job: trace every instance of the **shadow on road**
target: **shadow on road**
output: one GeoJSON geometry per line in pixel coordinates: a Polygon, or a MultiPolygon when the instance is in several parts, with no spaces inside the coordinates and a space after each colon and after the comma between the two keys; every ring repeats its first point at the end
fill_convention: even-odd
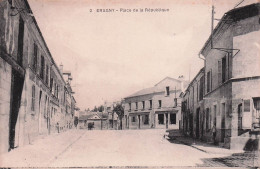
{"type": "MultiPolygon", "coordinates": [[[[210,158],[201,158],[202,164],[197,164],[198,167],[255,167],[259,166],[259,151],[246,151],[242,153],[233,153],[233,154],[222,157],[210,158]]],[[[180,144],[190,146],[206,153],[210,153],[209,152],[207,152],[205,147],[207,147],[213,149],[219,149],[219,147],[213,144],[205,143],[195,139],[188,138],[184,136],[181,136],[170,139],[166,139],[171,143],[176,144],[180,144]],[[197,148],[199,147],[204,147],[202,148],[197,148]]],[[[209,154],[214,154],[214,152],[212,153],[212,152],[209,154]]]]}
{"type": "Polygon", "coordinates": [[[203,163],[196,166],[200,167],[257,167],[259,162],[258,163],[259,158],[258,157],[257,152],[253,152],[249,151],[251,152],[237,153],[235,153],[229,156],[217,158],[207,158],[201,159],[203,163]]]}

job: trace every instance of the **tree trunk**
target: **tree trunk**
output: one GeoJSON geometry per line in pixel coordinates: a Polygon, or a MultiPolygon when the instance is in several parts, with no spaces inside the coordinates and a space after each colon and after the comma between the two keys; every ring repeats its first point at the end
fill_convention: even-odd
{"type": "Polygon", "coordinates": [[[112,113],[112,129],[113,129],[114,117],[114,113],[112,113]]]}
{"type": "Polygon", "coordinates": [[[122,131],[122,118],[120,118],[120,128],[122,131]]]}

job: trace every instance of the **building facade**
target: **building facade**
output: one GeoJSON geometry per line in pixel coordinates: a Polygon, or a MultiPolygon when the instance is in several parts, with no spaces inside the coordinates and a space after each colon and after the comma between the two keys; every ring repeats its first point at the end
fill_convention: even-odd
{"type": "Polygon", "coordinates": [[[182,78],[178,79],[174,79],[169,77],[167,77],[161,81],[153,87],[144,89],[133,94],[129,96],[124,99],[124,112],[125,116],[123,120],[123,124],[124,128],[131,129],[145,129],[152,128],[179,129],[179,121],[181,117],[181,100],[179,96],[185,86],[186,82],[182,78]]]}
{"type": "MultiPolygon", "coordinates": [[[[204,70],[203,101],[195,106],[203,106],[197,111],[190,105],[185,105],[185,100],[187,100],[188,91],[185,92],[183,105],[184,109],[183,114],[183,119],[187,113],[186,109],[193,109],[193,115],[198,115],[201,117],[193,116],[193,122],[199,119],[199,122],[194,124],[183,124],[184,131],[188,131],[195,136],[207,141],[212,141],[213,137],[212,128],[216,126],[216,136],[215,141],[225,147],[233,149],[243,149],[249,141],[256,138],[259,131],[260,122],[259,119],[260,90],[259,86],[260,82],[260,56],[259,52],[260,22],[260,3],[229,10],[222,18],[214,30],[213,33],[203,47],[200,53],[204,58],[205,65],[204,70]],[[198,132],[196,126],[200,126],[198,132]]],[[[196,89],[196,84],[192,83],[190,87],[194,86],[196,89]]]]}
{"type": "Polygon", "coordinates": [[[201,130],[205,127],[202,125],[204,120],[203,111],[204,110],[203,105],[204,85],[204,68],[202,68],[192,81],[190,83],[186,89],[180,96],[182,99],[182,116],[181,118],[182,124],[180,128],[185,134],[192,137],[201,138],[203,135],[203,130],[201,130]]]}
{"type": "MultiPolygon", "coordinates": [[[[62,74],[53,59],[32,12],[27,0],[4,0],[0,2],[0,117],[0,129],[1,133],[0,138],[0,153],[6,152],[12,149],[32,142],[41,135],[49,134],[52,132],[58,132],[62,129],[66,129],[65,115],[64,111],[67,105],[72,104],[65,102],[64,91],[68,88],[62,74]]],[[[69,91],[69,95],[73,94],[69,91]]]]}

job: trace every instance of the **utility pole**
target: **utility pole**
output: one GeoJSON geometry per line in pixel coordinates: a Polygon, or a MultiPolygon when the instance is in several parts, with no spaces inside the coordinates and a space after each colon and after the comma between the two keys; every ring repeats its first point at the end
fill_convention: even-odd
{"type": "Polygon", "coordinates": [[[213,49],[213,36],[214,22],[214,12],[215,14],[214,9],[214,5],[212,5],[212,16],[211,29],[211,49],[213,49]]]}

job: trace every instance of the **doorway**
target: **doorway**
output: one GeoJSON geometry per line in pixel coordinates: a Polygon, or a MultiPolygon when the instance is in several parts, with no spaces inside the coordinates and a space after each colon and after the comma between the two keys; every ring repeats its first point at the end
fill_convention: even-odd
{"type": "Polygon", "coordinates": [[[165,114],[166,118],[166,129],[168,129],[168,113],[165,114]]]}
{"type": "Polygon", "coordinates": [[[200,113],[200,108],[197,108],[196,113],[196,138],[199,138],[199,134],[200,130],[199,125],[200,127],[200,123],[198,122],[200,122],[199,118],[200,120],[199,111],[200,113]]]}
{"type": "Polygon", "coordinates": [[[14,148],[15,148],[15,130],[18,117],[19,110],[21,102],[22,91],[24,82],[24,78],[16,71],[13,68],[12,72],[11,83],[11,93],[10,104],[10,108],[9,127],[9,151],[14,148]]]}
{"type": "Polygon", "coordinates": [[[225,134],[225,107],[226,107],[225,103],[222,103],[222,107],[221,111],[222,109],[221,114],[221,142],[224,142],[225,134]]]}
{"type": "Polygon", "coordinates": [[[138,115],[138,127],[140,130],[140,123],[141,125],[140,119],[140,115],[138,115]]]}

